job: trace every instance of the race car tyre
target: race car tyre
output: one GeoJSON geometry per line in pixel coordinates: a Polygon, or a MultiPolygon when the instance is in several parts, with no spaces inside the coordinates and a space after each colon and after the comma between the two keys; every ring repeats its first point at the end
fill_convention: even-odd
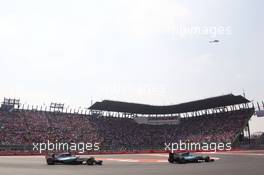
{"type": "Polygon", "coordinates": [[[95,163],[98,165],[102,165],[102,162],[104,162],[100,160],[95,163]]]}
{"type": "Polygon", "coordinates": [[[205,162],[210,162],[210,160],[211,162],[210,157],[207,156],[205,159],[205,162]]]}
{"type": "Polygon", "coordinates": [[[95,160],[94,159],[92,156],[91,158],[87,159],[86,163],[88,164],[86,165],[94,165],[95,160]]]}
{"type": "Polygon", "coordinates": [[[48,158],[47,160],[47,164],[50,165],[54,165],[55,163],[53,159],[52,158],[48,158]]]}
{"type": "Polygon", "coordinates": [[[174,163],[173,159],[169,158],[168,161],[170,163],[174,163]]]}

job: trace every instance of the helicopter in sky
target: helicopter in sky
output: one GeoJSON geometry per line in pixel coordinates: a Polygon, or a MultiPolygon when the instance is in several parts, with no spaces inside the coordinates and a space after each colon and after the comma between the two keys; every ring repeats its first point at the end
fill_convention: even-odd
{"type": "Polygon", "coordinates": [[[209,43],[219,43],[221,41],[217,40],[213,40],[209,41],[209,43]]]}

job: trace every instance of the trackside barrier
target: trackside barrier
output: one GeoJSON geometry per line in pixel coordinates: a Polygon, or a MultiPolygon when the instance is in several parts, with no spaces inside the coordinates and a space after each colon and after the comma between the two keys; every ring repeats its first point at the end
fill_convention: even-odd
{"type": "MultiPolygon", "coordinates": [[[[169,151],[161,150],[139,150],[137,151],[109,151],[91,152],[86,152],[82,154],[76,153],[78,155],[98,155],[115,154],[152,154],[169,153],[169,151]]],[[[47,153],[48,152],[38,153],[40,152],[26,151],[0,151],[0,156],[37,156],[46,155],[47,153]]],[[[245,150],[243,149],[234,148],[229,151],[240,151],[245,150]]],[[[213,152],[211,151],[197,150],[195,151],[189,151],[192,152],[213,152]]],[[[219,152],[229,152],[227,151],[216,151],[219,152]]],[[[175,151],[178,152],[187,152],[185,151],[175,151]]],[[[248,149],[244,149],[246,150],[248,150],[248,149]]]]}

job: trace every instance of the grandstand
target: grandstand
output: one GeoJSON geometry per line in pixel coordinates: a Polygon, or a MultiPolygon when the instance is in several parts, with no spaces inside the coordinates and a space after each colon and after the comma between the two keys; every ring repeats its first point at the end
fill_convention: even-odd
{"type": "Polygon", "coordinates": [[[15,108],[12,110],[4,108],[0,111],[0,151],[15,151],[32,150],[32,142],[39,143],[48,141],[69,143],[72,142],[99,142],[101,151],[140,150],[160,150],[164,149],[164,142],[175,142],[182,140],[196,142],[229,142],[236,143],[244,138],[240,137],[246,135],[245,131],[249,132],[248,126],[248,122],[255,110],[248,100],[242,96],[237,96],[231,94],[222,96],[204,99],[191,102],[168,106],[156,106],[123,102],[119,102],[106,100],[101,102],[97,102],[90,107],[88,113],[70,113],[63,110],[63,104],[58,104],[60,110],[45,111],[15,108]]]}

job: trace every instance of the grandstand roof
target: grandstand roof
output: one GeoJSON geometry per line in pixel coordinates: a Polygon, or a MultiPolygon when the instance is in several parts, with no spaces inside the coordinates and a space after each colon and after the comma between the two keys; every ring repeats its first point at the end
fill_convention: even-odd
{"type": "Polygon", "coordinates": [[[229,95],[226,95],[199,100],[175,105],[163,106],[157,106],[142,104],[124,102],[116,101],[104,100],[101,102],[97,102],[88,109],[95,110],[119,112],[120,112],[140,114],[172,114],[190,112],[202,110],[215,108],[233,105],[251,102],[249,100],[244,97],[240,95],[236,96],[232,94],[227,94],[229,95]]]}

